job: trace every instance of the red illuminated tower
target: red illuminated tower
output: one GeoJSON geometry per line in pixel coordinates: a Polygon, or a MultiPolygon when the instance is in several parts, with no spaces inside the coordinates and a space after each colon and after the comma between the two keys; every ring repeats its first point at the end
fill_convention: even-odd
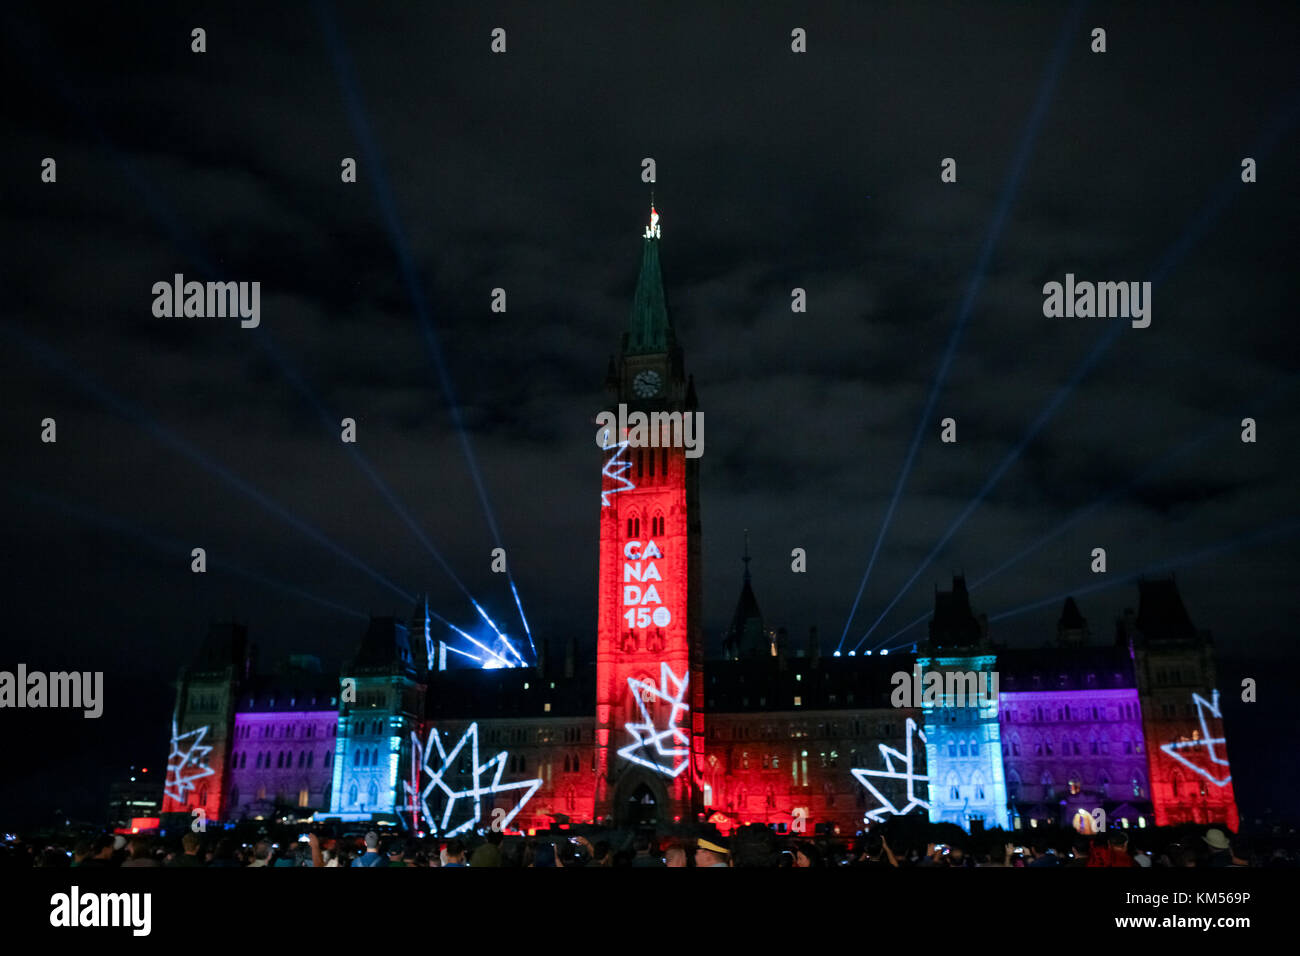
{"type": "Polygon", "coordinates": [[[228,815],[230,752],[234,743],[235,714],[240,693],[253,672],[254,651],[244,625],[232,622],[212,625],[208,635],[190,664],[180,670],[173,718],[173,733],[165,774],[161,811],[164,826],[187,828],[194,822],[194,811],[201,807],[207,821],[224,821],[228,815]]]}
{"type": "Polygon", "coordinates": [[[1134,658],[1148,762],[1150,791],[1157,827],[1186,823],[1221,824],[1236,832],[1240,820],[1226,750],[1226,739],[1218,696],[1214,643],[1210,632],[1194,627],[1173,578],[1166,580],[1140,580],[1138,614],[1127,609],[1118,623],[1120,642],[1127,643],[1134,658]]]}
{"type": "Polygon", "coordinates": [[[601,491],[597,666],[596,815],[623,823],[689,821],[703,810],[700,785],[704,754],[701,600],[701,552],[697,454],[703,447],[693,380],[687,377],[668,311],[661,274],[659,217],[652,205],[650,223],[644,234],[640,272],[628,327],[618,359],[611,358],[606,383],[610,414],[618,417],[618,425],[602,430],[603,462],[601,491]],[[699,443],[693,453],[682,445],[693,437],[699,443]]]}

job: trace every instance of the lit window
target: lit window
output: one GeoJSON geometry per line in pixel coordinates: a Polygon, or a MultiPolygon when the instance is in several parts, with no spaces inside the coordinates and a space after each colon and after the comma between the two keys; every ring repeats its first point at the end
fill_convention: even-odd
{"type": "Polygon", "coordinates": [[[802,703],[800,696],[794,696],[794,706],[799,707],[802,703]]]}

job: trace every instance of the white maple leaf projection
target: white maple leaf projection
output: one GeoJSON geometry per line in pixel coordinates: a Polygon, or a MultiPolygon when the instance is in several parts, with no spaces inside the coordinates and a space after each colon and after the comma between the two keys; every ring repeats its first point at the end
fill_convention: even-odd
{"type": "Polygon", "coordinates": [[[176,720],[172,721],[171,749],[167,762],[164,791],[165,795],[179,803],[186,803],[186,793],[194,789],[194,781],[212,775],[215,771],[207,763],[206,758],[213,748],[202,744],[208,730],[207,725],[179,735],[176,720]]]}
{"type": "Polygon", "coordinates": [[[499,825],[503,830],[523,808],[544,782],[541,778],[505,783],[501,782],[509,752],[501,751],[480,765],[478,729],[475,721],[449,751],[444,749],[441,735],[435,727],[430,729],[427,742],[422,745],[417,734],[413,732],[412,739],[417,770],[415,783],[404,782],[404,788],[412,808],[418,807],[432,834],[451,837],[467,831],[482,818],[481,801],[483,797],[516,790],[526,791],[516,806],[501,819],[499,825]],[[453,790],[443,778],[450,773],[468,743],[470,749],[471,787],[453,790]],[[435,821],[428,798],[436,787],[448,798],[441,821],[435,821]],[[472,803],[468,818],[453,828],[449,828],[457,800],[472,803]],[[429,784],[419,787],[420,770],[429,776],[429,784]],[[489,770],[495,770],[490,783],[483,785],[482,778],[489,770]],[[430,766],[429,760],[436,753],[439,763],[436,769],[430,766]]]}
{"type": "Polygon", "coordinates": [[[678,726],[679,716],[690,709],[684,698],[689,682],[689,670],[679,679],[665,662],[661,662],[660,682],[658,686],[647,680],[628,678],[628,683],[643,720],[625,724],[626,730],[636,739],[618,751],[619,756],[670,777],[676,777],[689,765],[690,743],[688,733],[678,726]],[[669,705],[669,713],[666,727],[658,729],[646,703],[655,698],[669,705]],[[653,748],[656,757],[666,759],[668,764],[642,756],[640,752],[653,748]]]}
{"type": "Polygon", "coordinates": [[[926,738],[913,718],[907,718],[905,734],[905,754],[884,744],[878,745],[885,763],[885,770],[852,769],[851,774],[874,795],[880,805],[866,811],[865,817],[878,822],[888,815],[905,815],[915,808],[930,809],[929,803],[915,796],[915,784],[925,782],[928,790],[929,777],[915,774],[915,752],[913,744],[913,733],[925,744],[926,738]],[[871,777],[906,781],[907,804],[901,808],[896,807],[871,781],[871,777]],[[893,762],[895,758],[903,762],[903,769],[895,770],[893,762]]]}
{"type": "Polygon", "coordinates": [[[1231,774],[1226,774],[1221,777],[1215,776],[1211,769],[1193,762],[1184,756],[1184,752],[1202,749],[1206,750],[1206,756],[1211,763],[1226,768],[1229,763],[1226,757],[1220,757],[1217,748],[1226,743],[1226,737],[1212,737],[1208,726],[1207,713],[1218,719],[1222,718],[1219,702],[1219,693],[1216,688],[1213,692],[1212,703],[1207,701],[1198,694],[1191,695],[1196,706],[1200,727],[1199,739],[1162,744],[1161,748],[1164,752],[1197,773],[1205,777],[1217,786],[1224,786],[1231,781],[1231,774]]]}

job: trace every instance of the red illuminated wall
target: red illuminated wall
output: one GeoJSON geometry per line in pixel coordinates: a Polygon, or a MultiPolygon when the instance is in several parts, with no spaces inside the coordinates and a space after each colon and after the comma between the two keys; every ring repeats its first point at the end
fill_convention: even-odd
{"type": "MultiPolygon", "coordinates": [[[[195,807],[203,807],[207,821],[220,821],[224,819],[228,778],[227,772],[234,704],[234,690],[229,673],[220,678],[209,676],[184,680],[179,690],[175,715],[181,736],[200,727],[207,727],[200,744],[212,749],[199,757],[213,772],[193,779],[193,788],[184,792],[185,802],[180,802],[164,793],[161,812],[190,814],[195,807]]],[[[182,771],[183,777],[190,777],[198,769],[190,763],[182,771]]],[[[189,746],[188,738],[181,746],[189,746]]]]}
{"type": "MultiPolygon", "coordinates": [[[[596,746],[596,813],[621,819],[621,804],[642,784],[668,803],[660,817],[680,816],[683,820],[702,809],[695,780],[703,764],[703,679],[698,617],[698,521],[692,530],[688,491],[694,480],[694,461],[685,458],[683,448],[625,448],[606,451],[604,461],[619,455],[632,466],[621,475],[636,486],[630,490],[606,473],[602,487],[609,506],[601,506],[598,614],[596,746]],[[661,662],[666,662],[677,678],[689,673],[689,712],[678,720],[691,739],[691,766],[673,778],[620,758],[617,751],[635,740],[624,725],[642,720],[627,680],[632,677],[660,685],[661,662]]],[[[650,711],[660,729],[665,726],[670,706],[651,702],[650,711]]]]}
{"type": "MultiPolygon", "coordinates": [[[[1194,708],[1187,710],[1176,704],[1179,716],[1171,718],[1158,711],[1153,714],[1144,711],[1151,793],[1156,826],[1164,826],[1185,823],[1223,823],[1235,832],[1240,824],[1232,781],[1220,786],[1164,751],[1160,745],[1181,742],[1189,742],[1200,736],[1200,720],[1194,708]]],[[[1192,747],[1180,751],[1194,764],[1206,770],[1213,778],[1222,779],[1229,776],[1231,768],[1208,761],[1205,747],[1192,747]]],[[[1207,714],[1207,728],[1212,738],[1224,738],[1223,721],[1207,714]]],[[[1227,760],[1226,744],[1217,744],[1216,754],[1220,759],[1227,760]]],[[[1210,700],[1212,692],[1206,692],[1205,697],[1210,700]]],[[[1152,701],[1148,707],[1159,706],[1152,701]]]]}

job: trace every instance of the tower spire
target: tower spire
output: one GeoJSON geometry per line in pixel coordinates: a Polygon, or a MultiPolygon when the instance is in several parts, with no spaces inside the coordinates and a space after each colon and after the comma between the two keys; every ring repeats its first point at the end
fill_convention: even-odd
{"type": "Polygon", "coordinates": [[[661,230],[658,223],[660,218],[655,208],[654,204],[653,189],[651,195],[650,217],[649,222],[644,234],[644,239],[659,239],[661,236],[661,230]]]}
{"type": "Polygon", "coordinates": [[[652,199],[649,222],[644,231],[641,264],[625,344],[625,354],[651,354],[668,352],[675,343],[662,280],[658,248],[661,235],[660,218],[652,199]]]}

